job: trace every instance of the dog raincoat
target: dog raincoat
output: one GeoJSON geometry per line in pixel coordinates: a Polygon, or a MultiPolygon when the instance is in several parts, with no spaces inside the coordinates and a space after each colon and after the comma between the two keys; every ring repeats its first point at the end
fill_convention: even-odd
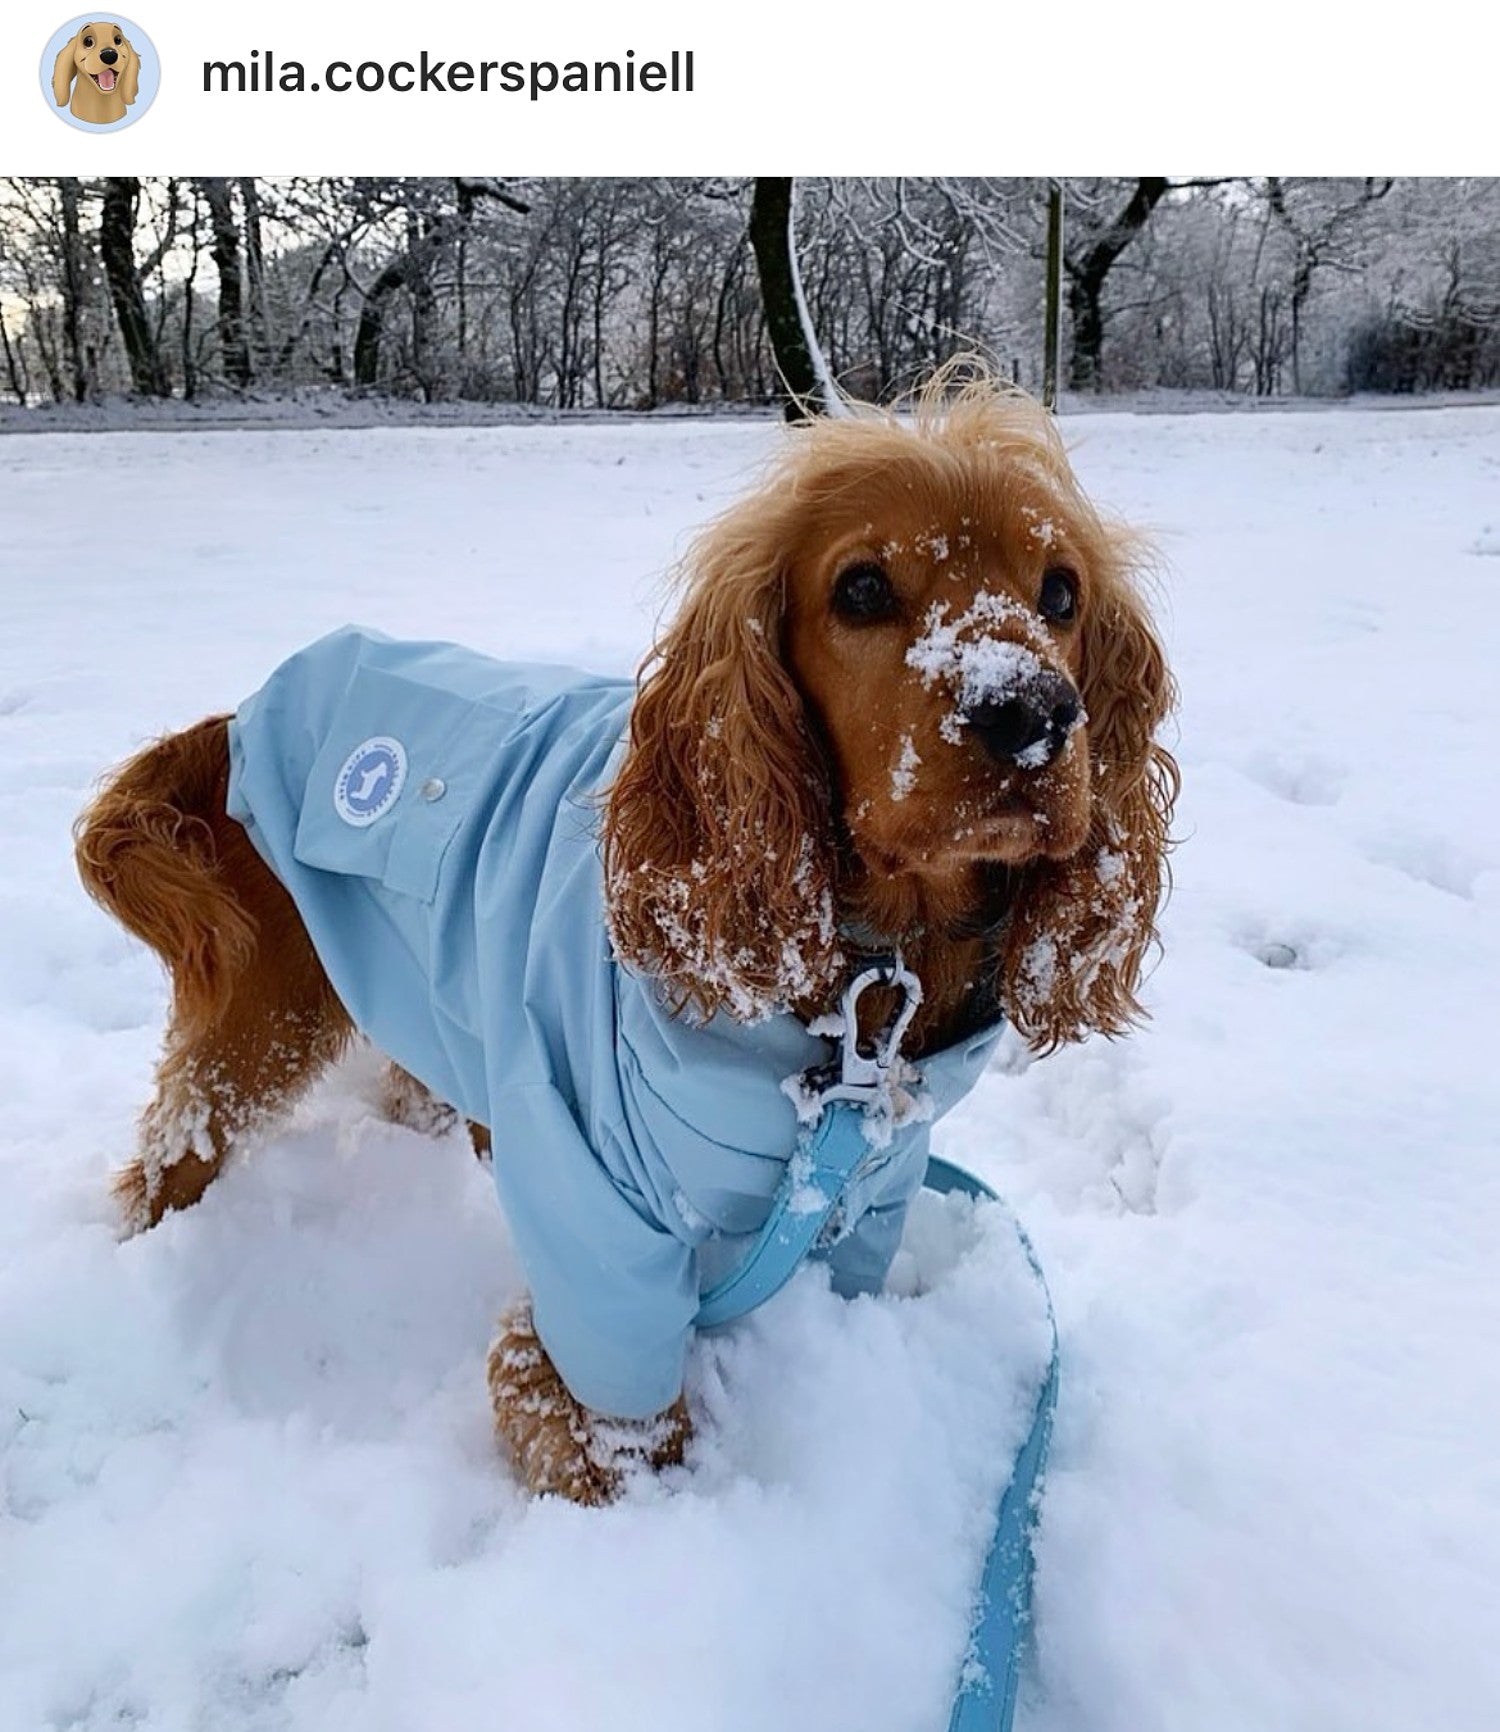
{"type": "MultiPolygon", "coordinates": [[[[828,1058],[831,1047],[787,1013],[745,1026],[721,1014],[704,1024],[670,1017],[652,981],[614,959],[605,922],[598,801],[624,748],[634,684],[553,667],[498,662],[450,644],[397,642],[348,627],[293,655],[230,721],[230,810],[294,900],[322,963],[356,1027],[442,1099],[492,1130],[494,1176],[532,1294],[536,1329],[570,1391],[589,1408],[625,1418],[654,1415],[678,1396],[700,1291],[730,1271],[764,1221],[800,1133],[783,1081],[828,1058]]],[[[846,1295],[879,1290],[927,1161],[928,1123],[900,1126],[845,1195],[843,1235],[827,1254],[834,1286],[846,1295]]],[[[977,1081],[998,1028],[921,1061],[935,1117],[977,1081]]]]}

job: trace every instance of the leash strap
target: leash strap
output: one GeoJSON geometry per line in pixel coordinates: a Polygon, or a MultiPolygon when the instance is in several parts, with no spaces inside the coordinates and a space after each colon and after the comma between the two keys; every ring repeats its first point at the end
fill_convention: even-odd
{"type": "Polygon", "coordinates": [[[789,1279],[815,1245],[840,1202],[848,1181],[870,1153],[858,1110],[846,1103],[825,1109],[812,1136],[798,1145],[762,1230],[742,1261],[730,1274],[702,1295],[695,1322],[698,1328],[714,1327],[737,1319],[772,1297],[789,1279]]]}
{"type": "Polygon", "coordinates": [[[811,1134],[799,1140],[760,1234],[739,1266],[702,1296],[695,1323],[703,1329],[732,1321],[767,1300],[783,1286],[816,1243],[837,1208],[848,1183],[864,1162],[878,1158],[865,1133],[863,1109],[889,1109],[900,1043],[921,1002],[921,984],[895,954],[869,958],[842,995],[838,1056],[834,1064],[799,1078],[794,1094],[821,1110],[811,1134]],[[876,984],[898,987],[904,996],[895,1016],[867,1053],[860,1051],[857,1004],[864,991],[876,984]]]}
{"type": "MultiPolygon", "coordinates": [[[[1058,1338],[1050,1294],[1034,1248],[1015,1216],[1010,1217],[1033,1274],[1045,1298],[1050,1344],[1048,1367],[1034,1403],[1029,1428],[1002,1499],[982,1572],[965,1655],[948,1725],[948,1732],[1010,1732],[1030,1625],[1033,1566],[1032,1533],[1037,1519],[1056,1402],[1059,1374],[1058,1338]]],[[[978,1200],[1001,1202],[993,1189],[958,1165],[932,1156],[925,1172],[924,1187],[943,1194],[955,1191],[978,1200]]]]}
{"type": "MultiPolygon", "coordinates": [[[[833,1217],[848,1183],[872,1152],[866,1137],[862,1109],[882,1099],[904,1033],[920,1001],[920,986],[896,958],[877,960],[856,978],[844,995],[840,1080],[827,1075],[809,1079],[824,1111],[792,1157],[763,1229],[739,1266],[702,1296],[696,1322],[705,1329],[732,1321],[770,1298],[791,1278],[833,1217]],[[875,981],[904,987],[907,1000],[870,1057],[858,1051],[857,1001],[861,992],[875,981]]],[[[1049,1365],[1034,1403],[1029,1429],[1001,1501],[982,1573],[947,1732],[1010,1732],[1030,1620],[1033,1561],[1032,1541],[1056,1401],[1059,1367],[1056,1325],[1044,1276],[1026,1233],[1012,1216],[1019,1241],[1046,1302],[1050,1342],[1049,1365]]],[[[925,1187],[943,1195],[955,1191],[979,1201],[1000,1202],[993,1189],[958,1165],[932,1156],[923,1177],[925,1187]]]]}

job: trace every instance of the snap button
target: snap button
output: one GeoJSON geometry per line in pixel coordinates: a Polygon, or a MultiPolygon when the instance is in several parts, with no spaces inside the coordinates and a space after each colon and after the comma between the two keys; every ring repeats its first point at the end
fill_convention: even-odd
{"type": "Polygon", "coordinates": [[[422,781],[418,791],[422,799],[429,802],[433,802],[442,798],[446,792],[446,783],[442,778],[432,777],[422,781]]]}

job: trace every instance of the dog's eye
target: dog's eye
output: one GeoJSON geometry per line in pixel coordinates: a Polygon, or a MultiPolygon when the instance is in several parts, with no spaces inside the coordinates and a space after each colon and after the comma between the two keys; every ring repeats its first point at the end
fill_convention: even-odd
{"type": "Polygon", "coordinates": [[[94,45],[94,39],[91,37],[85,37],[83,40],[83,46],[87,49],[91,49],[94,45]]]}
{"type": "Polygon", "coordinates": [[[1043,576],[1037,610],[1043,618],[1056,623],[1071,623],[1076,613],[1077,579],[1072,570],[1062,567],[1048,569],[1043,576]]]}
{"type": "Polygon", "coordinates": [[[119,34],[115,34],[114,41],[116,47],[120,46],[124,40],[119,34]]]}
{"type": "Polygon", "coordinates": [[[867,561],[853,565],[839,574],[833,590],[832,604],[835,611],[850,621],[871,622],[889,618],[897,611],[897,599],[888,575],[880,565],[867,561]]]}

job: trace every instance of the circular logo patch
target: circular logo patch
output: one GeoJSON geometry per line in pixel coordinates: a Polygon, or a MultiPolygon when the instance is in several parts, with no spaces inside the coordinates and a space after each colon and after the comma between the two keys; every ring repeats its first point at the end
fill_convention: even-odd
{"type": "Polygon", "coordinates": [[[335,809],[341,820],[354,827],[365,827],[375,822],[394,805],[403,787],[407,772],[407,755],[401,742],[392,737],[378,736],[363,741],[346,759],[336,778],[333,797],[335,809]]]}

